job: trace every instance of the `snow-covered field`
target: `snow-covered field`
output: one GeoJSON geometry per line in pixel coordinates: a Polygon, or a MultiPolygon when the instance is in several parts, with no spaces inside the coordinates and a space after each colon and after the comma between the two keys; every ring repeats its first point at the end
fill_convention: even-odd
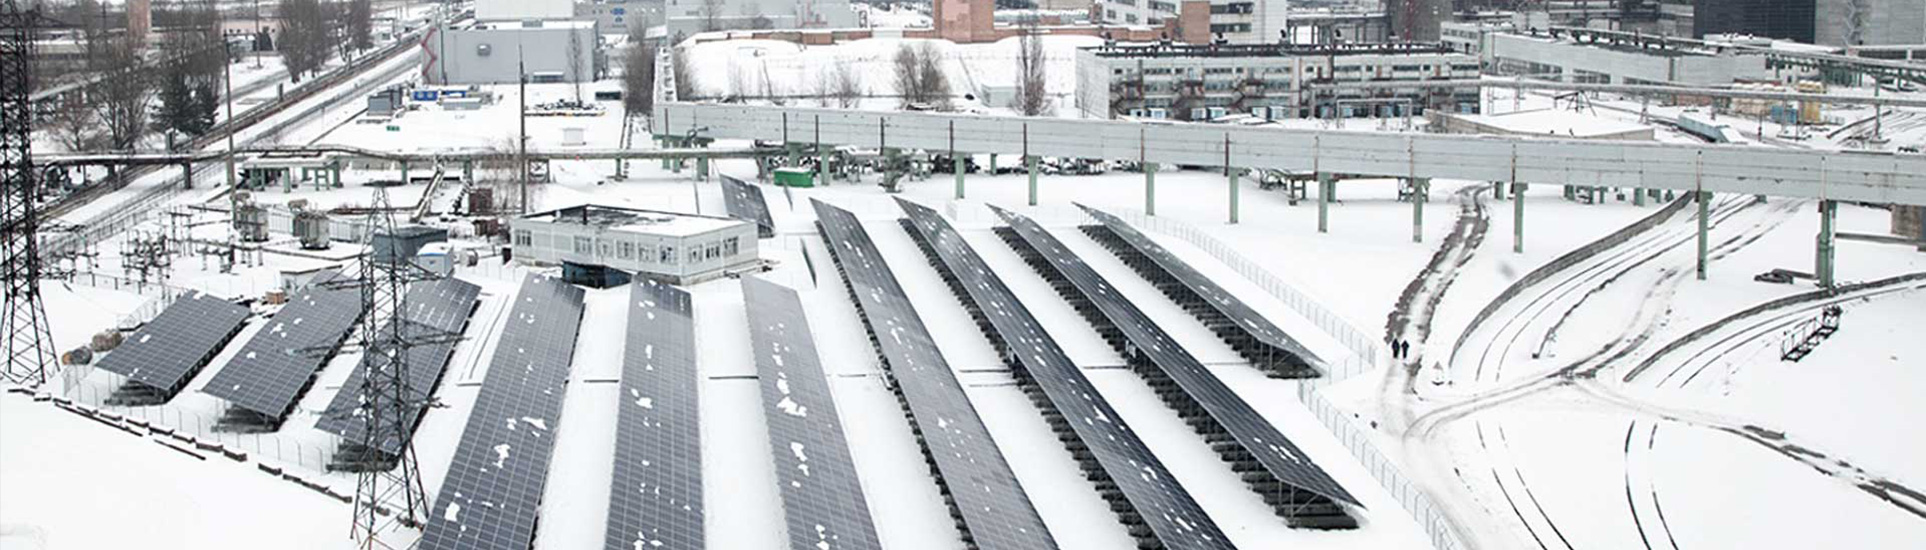
{"type": "MultiPolygon", "coordinates": [[[[1529,285],[1521,276],[1661,210],[1662,199],[1638,206],[1612,192],[1597,206],[1564,199],[1556,186],[1534,186],[1524,195],[1525,228],[1514,226],[1515,198],[1494,199],[1485,182],[1434,181],[1417,243],[1412,241],[1412,204],[1398,200],[1395,179],[1340,182],[1328,232],[1317,231],[1317,207],[1241,179],[1241,223],[1227,224],[1228,184],[1218,172],[1167,170],[1157,175],[1157,218],[1198,231],[1191,239],[1149,232],[1329,361],[1358,364],[1357,351],[1318,327],[1344,325],[1376,337],[1411,284],[1442,292],[1410,359],[1322,389],[1366,437],[1335,431],[1297,399],[1300,382],[1265,378],[1178,305],[1080,231],[1073,202],[1122,213],[1145,208],[1141,173],[1043,177],[1038,208],[1028,208],[1025,176],[969,175],[960,202],[950,175],[909,182],[900,196],[950,212],[962,234],[1239,548],[1416,548],[1431,540],[1394,487],[1408,478],[1445,511],[1451,528],[1475,548],[1917,547],[1926,543],[1926,440],[1915,436],[1926,363],[1926,283],[1903,282],[1819,295],[1808,279],[1789,285],[1753,281],[1771,268],[1811,271],[1818,212],[1814,202],[1721,195],[1714,200],[1707,280],[1694,278],[1694,208],[1657,220],[1652,228],[1529,285]],[[1363,502],[1358,531],[1290,530],[1051,287],[993,234],[989,204],[1034,216],[1363,502]],[[1785,334],[1829,304],[1843,308],[1842,329],[1801,362],[1778,360],[1785,334]],[[1217,242],[1331,311],[1328,317],[1271,295],[1194,240],[1217,242]],[[1483,204],[1481,239],[1441,276],[1426,265],[1472,203],[1483,204]],[[1381,448],[1398,471],[1354,457],[1355,445],[1381,448]]],[[[249,453],[246,463],[211,455],[202,460],[12,392],[0,396],[0,548],[347,548],[350,506],[257,469],[276,466],[317,485],[351,494],[353,478],[323,468],[336,441],[312,427],[359,357],[347,352],[328,364],[281,431],[253,436],[212,430],[225,404],[199,391],[273,310],[259,303],[246,329],[166,406],[103,408],[249,453]]],[[[960,548],[948,512],[813,222],[812,198],[846,208],[860,216],[1048,528],[1065,549],[1119,548],[1134,543],[926,259],[895,221],[897,207],[869,180],[790,192],[764,187],[778,235],[759,244],[771,279],[800,290],[879,538],[887,548],[960,548]]],[[[739,284],[726,279],[693,286],[704,445],[705,538],[713,548],[772,549],[786,540],[739,284]]],[[[536,550],[597,547],[607,515],[626,289],[589,291],[534,542],[536,550]]],[[[490,258],[456,272],[484,292],[416,439],[427,494],[438,494],[525,268],[490,258]]],[[[516,89],[502,86],[495,106],[470,113],[423,108],[388,124],[354,124],[351,105],[269,139],[399,150],[505,146],[514,136],[516,89]]],[[[628,179],[613,181],[614,162],[559,161],[531,196],[535,211],[590,202],[689,212],[721,213],[720,188],[650,162],[630,162],[628,179]]],[[[707,43],[701,80],[720,94],[804,81],[831,60],[857,61],[871,90],[887,90],[891,39],[803,50],[784,42],[707,43]]],[[[44,285],[58,350],[77,348],[95,333],[151,315],[160,288],[88,276],[44,285]]],[[[178,256],[165,284],[248,299],[280,286],[280,271],[346,263],[358,249],[344,244],[320,256],[257,251],[227,271],[213,255],[178,256]]],[[[1911,247],[1841,240],[1837,260],[1842,284],[1926,272],[1926,256],[1911,247]]],[[[531,117],[532,147],[561,147],[566,129],[581,128],[592,145],[613,146],[622,126],[613,110],[598,117],[531,117]]],[[[1000,86],[1014,43],[953,47],[952,82],[1000,86]]],[[[366,181],[398,177],[393,171],[357,171],[346,189],[261,192],[263,202],[366,203],[366,181]]],[[[47,391],[97,406],[116,378],[77,367],[72,388],[47,391]]],[[[1840,231],[1885,234],[1885,210],[1840,204],[1840,231]]],[[[123,237],[100,242],[87,271],[124,278],[123,237]]],[[[217,214],[181,218],[196,238],[223,240],[217,214]]],[[[530,85],[530,104],[574,96],[572,85],[530,85]]],[[[1608,103],[1596,116],[1636,121],[1639,106],[1608,103]]],[[[726,160],[716,169],[746,179],[757,173],[750,161],[726,160]]],[[[1052,63],[1066,67],[1075,40],[1051,40],[1052,63]]],[[[174,205],[226,200],[209,192],[174,196],[174,205]]],[[[404,186],[390,199],[412,204],[422,187],[404,186]]],[[[1551,99],[1527,94],[1518,108],[1546,108],[1551,99]]]]}

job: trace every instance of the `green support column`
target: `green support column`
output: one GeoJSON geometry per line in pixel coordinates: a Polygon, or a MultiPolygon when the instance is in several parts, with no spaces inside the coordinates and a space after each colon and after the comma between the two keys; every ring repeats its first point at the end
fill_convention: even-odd
{"type": "Polygon", "coordinates": [[[993,176],[996,174],[997,160],[997,154],[991,153],[989,157],[988,173],[993,176]]]}
{"type": "Polygon", "coordinates": [[[1328,207],[1335,185],[1331,174],[1320,171],[1317,175],[1318,185],[1318,232],[1323,233],[1328,233],[1329,212],[1328,207]]]}
{"type": "Polygon", "coordinates": [[[1156,216],[1155,185],[1155,179],[1158,168],[1158,164],[1154,163],[1144,163],[1143,168],[1145,179],[1145,209],[1148,216],[1156,216]]]}
{"type": "Polygon", "coordinates": [[[1505,200],[1505,182],[1492,182],[1492,189],[1495,200],[1505,200]]]}
{"type": "Polygon", "coordinates": [[[1700,191],[1696,193],[1694,198],[1697,202],[1697,245],[1696,276],[1697,280],[1707,280],[1707,266],[1709,218],[1709,192],[1700,191]]]}
{"type": "Polygon", "coordinates": [[[406,185],[410,183],[410,164],[406,161],[401,161],[400,163],[401,181],[402,185],[406,185]]]}
{"type": "Polygon", "coordinates": [[[181,166],[183,170],[183,188],[190,189],[193,187],[193,180],[192,163],[183,163],[181,166]]]}
{"type": "Polygon", "coordinates": [[[786,159],[785,167],[794,167],[799,165],[800,159],[800,149],[798,145],[793,143],[785,143],[786,159]]]}
{"type": "Polygon", "coordinates": [[[331,164],[331,179],[334,188],[341,188],[345,187],[342,177],[342,165],[341,161],[337,160],[331,164]]]}
{"type": "Polygon", "coordinates": [[[819,156],[819,163],[817,174],[818,185],[827,187],[830,183],[831,173],[831,149],[819,143],[817,145],[817,152],[819,156]]]}
{"type": "MultiPolygon", "coordinates": [[[[661,160],[661,165],[664,170],[674,170],[673,159],[669,157],[665,156],[659,160],[661,160]]],[[[658,148],[661,149],[667,149],[671,148],[671,141],[667,138],[657,138],[658,148]]]]}
{"type": "Polygon", "coordinates": [[[1033,207],[1038,205],[1039,200],[1039,159],[1035,156],[1026,156],[1024,160],[1025,162],[1028,174],[1028,205],[1033,207]]]}
{"type": "Polygon", "coordinates": [[[1634,206],[1644,206],[1645,190],[1641,188],[1634,188],[1632,193],[1634,206]]]}
{"type": "Polygon", "coordinates": [[[953,151],[951,153],[952,158],[953,170],[955,178],[955,199],[960,200],[964,199],[966,194],[965,187],[966,168],[967,166],[965,154],[953,151]]]}
{"type": "Polygon", "coordinates": [[[1413,178],[1412,183],[1412,191],[1411,198],[1413,206],[1413,224],[1412,239],[1415,244],[1423,241],[1423,223],[1424,205],[1427,199],[1429,182],[1429,178],[1413,178]]]}
{"type": "Polygon", "coordinates": [[[1233,224],[1239,223],[1239,181],[1241,169],[1235,168],[1226,168],[1229,188],[1228,193],[1228,223],[1233,224]]]}
{"type": "Polygon", "coordinates": [[[1835,284],[1836,249],[1834,228],[1838,202],[1830,200],[1822,200],[1819,205],[1820,219],[1820,232],[1817,237],[1817,252],[1815,264],[1815,275],[1821,287],[1832,288],[1835,284]]]}
{"type": "Polygon", "coordinates": [[[1528,184],[1515,181],[1512,185],[1512,199],[1514,203],[1514,253],[1522,253],[1525,231],[1525,199],[1524,194],[1528,188],[1528,184]]]}
{"type": "Polygon", "coordinates": [[[710,163],[708,157],[697,157],[696,162],[696,179],[702,181],[707,181],[709,176],[709,167],[710,163]]]}

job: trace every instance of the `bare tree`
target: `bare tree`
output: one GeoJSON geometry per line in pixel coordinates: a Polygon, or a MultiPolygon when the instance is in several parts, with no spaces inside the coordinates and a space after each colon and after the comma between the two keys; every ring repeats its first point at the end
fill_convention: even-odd
{"type": "Polygon", "coordinates": [[[723,30],[722,19],[725,6],[725,0],[702,0],[701,8],[699,13],[702,18],[702,30],[706,32],[723,30]]]}
{"type": "Polygon", "coordinates": [[[1036,16],[1025,17],[1023,24],[1023,34],[1020,40],[1017,68],[1017,84],[1012,106],[1025,116],[1037,116],[1045,114],[1051,107],[1047,89],[1046,61],[1036,16]]]}
{"type": "Polygon", "coordinates": [[[630,116],[649,113],[652,109],[654,100],[656,50],[652,45],[646,42],[634,42],[627,49],[624,57],[622,81],[624,89],[624,107],[630,116]]]}
{"type": "Polygon", "coordinates": [[[859,103],[863,95],[863,85],[860,74],[849,60],[839,60],[826,78],[829,89],[828,95],[834,98],[838,106],[842,108],[855,108],[859,103]]]}
{"type": "Polygon", "coordinates": [[[367,50],[373,46],[372,33],[372,10],[370,0],[351,0],[347,7],[346,20],[347,37],[351,48],[357,51],[367,50]]]}
{"type": "Polygon", "coordinates": [[[587,68],[584,60],[585,56],[583,50],[582,33],[570,28],[568,48],[570,74],[575,102],[583,102],[582,89],[582,83],[586,76],[587,68]]]}
{"type": "Polygon", "coordinates": [[[83,152],[93,150],[99,146],[102,137],[96,114],[91,106],[82,101],[68,100],[58,100],[56,106],[48,120],[53,135],[58,143],[69,152],[83,152]]]}
{"type": "Polygon", "coordinates": [[[941,60],[932,43],[923,42],[913,46],[906,43],[899,48],[894,63],[898,92],[906,106],[944,110],[949,109],[950,89],[946,74],[942,71],[941,60]]]}
{"type": "Polygon", "coordinates": [[[124,37],[107,40],[100,50],[99,68],[113,76],[105,79],[95,89],[98,95],[92,100],[107,139],[106,147],[116,150],[133,150],[146,129],[148,109],[153,95],[153,78],[132,41],[124,37]]]}
{"type": "Polygon", "coordinates": [[[293,82],[300,82],[303,76],[317,72],[332,49],[327,15],[324,9],[317,0],[282,0],[279,12],[282,23],[282,30],[279,39],[278,48],[293,82]]]}

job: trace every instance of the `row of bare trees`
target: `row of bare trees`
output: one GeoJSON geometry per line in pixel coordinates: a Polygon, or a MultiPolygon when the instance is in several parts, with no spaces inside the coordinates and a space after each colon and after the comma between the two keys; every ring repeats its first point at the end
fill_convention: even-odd
{"type": "Polygon", "coordinates": [[[351,0],[344,2],[317,0],[282,0],[280,5],[281,33],[277,45],[292,81],[299,82],[303,77],[319,73],[329,57],[338,56],[345,62],[352,59],[355,54],[373,47],[371,0],[351,0]]]}
{"type": "Polygon", "coordinates": [[[80,0],[57,11],[77,28],[82,53],[77,70],[83,74],[101,78],[98,83],[84,90],[78,101],[72,95],[60,101],[47,123],[56,141],[69,151],[132,150],[150,130],[168,135],[170,147],[175,136],[197,137],[212,129],[218,96],[215,88],[221,81],[228,57],[221,31],[221,17],[212,0],[177,3],[154,12],[154,21],[169,32],[159,35],[151,52],[142,48],[148,37],[130,35],[126,28],[112,26],[118,20],[107,16],[104,6],[91,0],[80,0]]]}

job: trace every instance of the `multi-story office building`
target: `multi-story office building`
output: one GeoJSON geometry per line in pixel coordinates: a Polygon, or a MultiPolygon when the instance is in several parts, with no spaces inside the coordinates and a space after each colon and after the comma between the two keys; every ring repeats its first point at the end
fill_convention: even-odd
{"type": "Polygon", "coordinates": [[[1231,114],[1248,114],[1268,119],[1417,115],[1431,109],[1475,113],[1480,103],[1476,89],[1318,90],[1317,84],[1376,81],[1478,78],[1478,59],[1437,44],[1397,44],[1324,46],[1269,44],[1235,45],[1116,45],[1080,49],[1077,58],[1079,108],[1087,118],[1133,117],[1186,120],[1207,120],[1231,114]]]}
{"type": "MultiPolygon", "coordinates": [[[[1281,39],[1282,33],[1287,28],[1286,17],[1289,3],[1285,0],[1209,0],[1209,32],[1211,37],[1235,44],[1275,42],[1281,39]]],[[[1179,16],[1182,0],[1100,0],[1097,4],[1097,17],[1103,24],[1118,25],[1156,25],[1179,16]]]]}

